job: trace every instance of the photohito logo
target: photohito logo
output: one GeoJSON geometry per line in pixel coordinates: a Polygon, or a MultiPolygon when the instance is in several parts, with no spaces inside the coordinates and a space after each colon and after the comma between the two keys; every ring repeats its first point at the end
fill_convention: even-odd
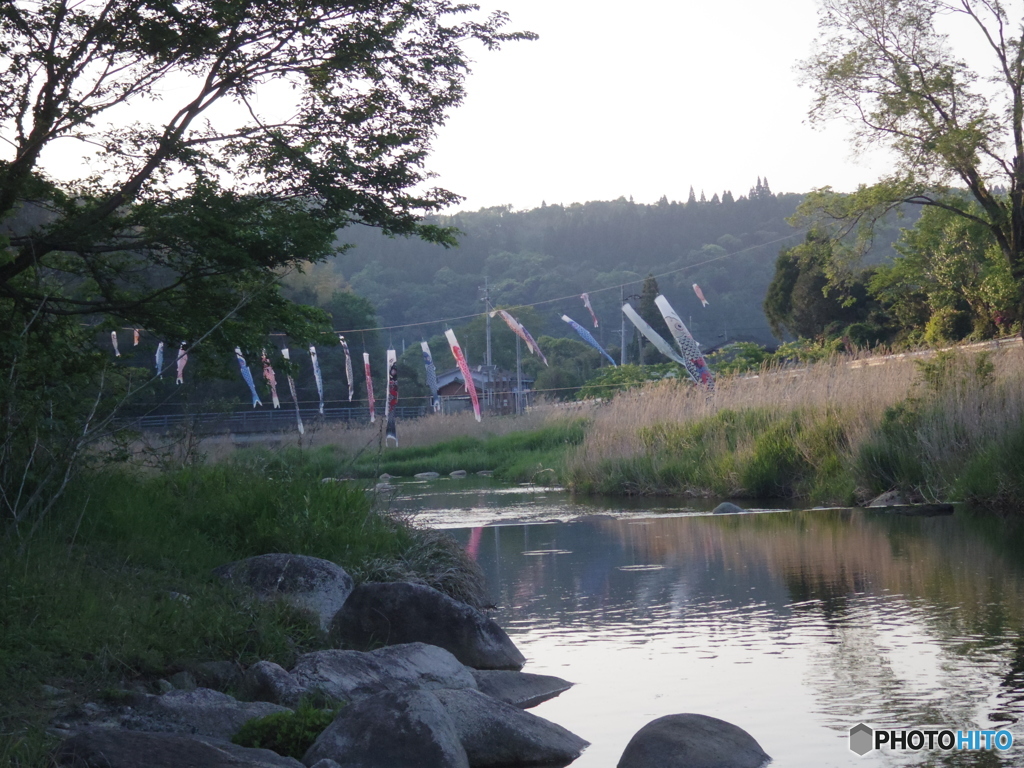
{"type": "Polygon", "coordinates": [[[1008,730],[970,730],[966,731],[946,729],[873,729],[862,722],[849,729],[849,749],[862,757],[873,750],[885,747],[905,751],[940,750],[944,751],[985,750],[995,749],[1001,751],[1007,751],[1013,744],[1013,736],[1008,730]]]}

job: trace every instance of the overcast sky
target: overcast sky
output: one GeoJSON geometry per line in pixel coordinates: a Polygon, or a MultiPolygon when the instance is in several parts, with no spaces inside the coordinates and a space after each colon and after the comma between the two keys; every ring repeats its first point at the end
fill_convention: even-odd
{"type": "Polygon", "coordinates": [[[508,204],[519,210],[546,203],[568,203],[633,196],[637,202],[652,203],[662,196],[685,201],[690,185],[708,196],[729,188],[736,196],[746,193],[759,176],[767,177],[774,192],[803,192],[826,185],[845,192],[875,180],[884,169],[883,156],[852,157],[846,128],[837,122],[820,131],[804,123],[812,92],[799,86],[795,64],[811,52],[817,23],[816,0],[720,0],[713,2],[650,0],[480,0],[485,9],[501,8],[511,14],[512,28],[530,30],[541,36],[538,41],[509,43],[500,51],[475,53],[474,73],[467,83],[468,98],[441,130],[429,167],[440,175],[434,182],[466,197],[461,209],[508,204]]]}

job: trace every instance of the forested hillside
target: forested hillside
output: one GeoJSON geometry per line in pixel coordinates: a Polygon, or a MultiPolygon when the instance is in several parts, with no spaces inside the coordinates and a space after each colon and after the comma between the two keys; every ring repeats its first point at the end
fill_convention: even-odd
{"type": "MultiPolygon", "coordinates": [[[[760,179],[749,195],[715,194],[710,201],[694,196],[684,203],[663,199],[655,204],[638,204],[624,198],[612,201],[549,205],[521,212],[502,207],[433,218],[431,223],[460,229],[459,246],[450,249],[412,239],[386,237],[371,229],[347,229],[343,241],[353,245],[340,258],[315,270],[312,281],[337,285],[338,272],[356,293],[372,302],[382,325],[391,326],[437,321],[481,312],[485,279],[494,305],[510,307],[568,297],[536,307],[540,327],[530,328],[535,335],[571,336],[572,330],[558,319],[564,311],[580,321],[588,316],[577,295],[589,291],[596,313],[605,321],[595,333],[606,347],[619,347],[620,285],[625,284],[625,295],[639,293],[644,277],[653,273],[666,294],[706,348],[737,339],[774,343],[761,306],[781,248],[799,242],[802,235],[785,222],[803,197],[796,194],[774,194],[760,179]],[[700,284],[710,304],[703,309],[690,285],[700,284]]],[[[394,330],[384,335],[398,347],[438,333],[444,326],[440,323],[394,330]]]]}

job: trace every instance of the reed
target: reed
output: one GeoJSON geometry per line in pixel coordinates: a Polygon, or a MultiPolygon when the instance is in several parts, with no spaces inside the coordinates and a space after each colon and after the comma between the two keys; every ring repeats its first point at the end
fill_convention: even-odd
{"type": "Polygon", "coordinates": [[[800,496],[819,503],[850,503],[894,487],[925,498],[947,498],[957,494],[976,501],[1009,500],[1024,486],[1017,460],[991,458],[1024,456],[1024,356],[1018,348],[987,352],[948,352],[932,359],[898,356],[833,359],[796,370],[767,368],[758,375],[723,377],[712,396],[684,382],[664,381],[622,394],[594,413],[592,424],[581,444],[566,458],[564,479],[569,486],[582,491],[743,496],[800,496]]]}

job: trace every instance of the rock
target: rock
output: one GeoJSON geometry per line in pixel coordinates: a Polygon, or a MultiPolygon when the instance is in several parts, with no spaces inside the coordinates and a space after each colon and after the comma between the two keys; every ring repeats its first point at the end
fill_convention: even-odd
{"type": "Polygon", "coordinates": [[[306,691],[319,691],[336,700],[354,701],[384,692],[411,688],[476,688],[476,683],[468,669],[451,654],[441,648],[421,643],[411,643],[383,648],[370,652],[335,650],[317,651],[300,656],[291,674],[292,679],[306,691]]]}
{"type": "Polygon", "coordinates": [[[504,670],[473,670],[471,672],[481,692],[493,698],[523,709],[531,708],[558,695],[572,687],[572,683],[553,676],[535,674],[504,670]]]}
{"type": "Polygon", "coordinates": [[[161,696],[146,696],[136,702],[132,712],[123,722],[123,726],[132,730],[149,731],[174,731],[230,740],[247,720],[289,710],[285,707],[265,702],[241,702],[226,694],[209,689],[198,688],[191,691],[176,690],[161,696]]]}
{"type": "Polygon", "coordinates": [[[395,477],[387,473],[383,473],[378,478],[380,482],[386,483],[395,477]]]}
{"type": "Polygon", "coordinates": [[[177,690],[188,691],[194,691],[198,686],[194,677],[189,671],[182,671],[170,676],[168,680],[177,690]]]}
{"type": "Polygon", "coordinates": [[[56,764],[73,768],[203,768],[303,768],[301,763],[291,758],[283,757],[269,750],[244,748],[221,740],[175,734],[99,729],[82,732],[64,741],[56,753],[56,764]]]}
{"type": "Polygon", "coordinates": [[[459,479],[467,477],[467,471],[463,470],[456,470],[449,473],[449,476],[453,478],[459,479]]]}
{"type": "Polygon", "coordinates": [[[753,737],[741,728],[725,721],[704,715],[690,713],[669,715],[650,722],[633,736],[617,764],[617,768],[760,768],[770,759],[753,737]]]}
{"type": "Polygon", "coordinates": [[[331,627],[331,639],[353,648],[371,648],[376,646],[420,642],[438,646],[451,652],[462,664],[479,669],[521,669],[526,660],[505,632],[493,621],[476,609],[455,600],[428,586],[401,582],[386,583],[365,583],[358,585],[334,618],[331,627]]]}
{"type": "Polygon", "coordinates": [[[716,507],[713,511],[713,514],[733,514],[744,513],[748,511],[730,502],[723,502],[716,507]]]}
{"type": "Polygon", "coordinates": [[[491,470],[482,470],[475,473],[477,476],[486,477],[490,477],[494,475],[494,472],[491,470]]]}
{"type": "Polygon", "coordinates": [[[471,689],[457,690],[438,690],[431,692],[441,703],[453,723],[471,766],[478,768],[498,766],[545,765],[546,766],[567,765],[579,756],[588,743],[561,726],[471,689]]]}
{"type": "Polygon", "coordinates": [[[312,766],[309,768],[343,768],[340,764],[333,760],[328,758],[325,758],[318,761],[312,766]]]}
{"type": "Polygon", "coordinates": [[[437,699],[426,691],[408,690],[400,692],[384,692],[344,707],[333,722],[321,734],[305,754],[302,762],[308,767],[324,759],[333,759],[350,768],[468,768],[469,764],[455,727],[437,699]]]}
{"type": "Polygon", "coordinates": [[[275,663],[267,661],[260,661],[250,667],[243,676],[240,685],[240,694],[242,698],[254,701],[260,701],[294,707],[306,692],[305,688],[295,680],[291,674],[275,663]]]}
{"type": "Polygon", "coordinates": [[[164,679],[158,679],[154,684],[157,691],[162,694],[166,694],[176,689],[168,680],[164,679]]]}
{"type": "Polygon", "coordinates": [[[221,691],[233,690],[238,688],[242,679],[242,672],[238,665],[229,661],[209,661],[196,664],[191,671],[198,685],[203,687],[221,691]]]}
{"type": "Polygon", "coordinates": [[[872,507],[870,508],[873,513],[880,513],[893,514],[905,516],[921,516],[926,517],[948,515],[954,514],[955,510],[953,503],[937,503],[931,504],[925,503],[923,504],[912,504],[892,506],[872,507]]]}
{"type": "Polygon", "coordinates": [[[907,499],[901,491],[897,490],[890,490],[878,496],[867,504],[868,507],[877,507],[900,506],[907,504],[907,499]]]}
{"type": "Polygon", "coordinates": [[[44,684],[39,687],[40,694],[45,698],[55,701],[65,700],[71,696],[71,692],[66,689],[60,688],[45,684],[44,684]]]}
{"type": "Polygon", "coordinates": [[[426,480],[427,479],[436,479],[440,477],[439,473],[435,472],[422,472],[414,475],[414,479],[426,480]]]}
{"type": "Polygon", "coordinates": [[[265,554],[221,566],[214,570],[215,574],[226,580],[251,589],[262,599],[280,598],[292,605],[311,612],[317,616],[323,629],[327,629],[333,616],[346,600],[353,587],[353,580],[344,569],[332,562],[308,556],[285,554],[265,554]]]}
{"type": "Polygon", "coordinates": [[[377,493],[389,493],[396,490],[396,486],[392,485],[388,483],[379,483],[375,485],[374,491],[377,493]]]}

